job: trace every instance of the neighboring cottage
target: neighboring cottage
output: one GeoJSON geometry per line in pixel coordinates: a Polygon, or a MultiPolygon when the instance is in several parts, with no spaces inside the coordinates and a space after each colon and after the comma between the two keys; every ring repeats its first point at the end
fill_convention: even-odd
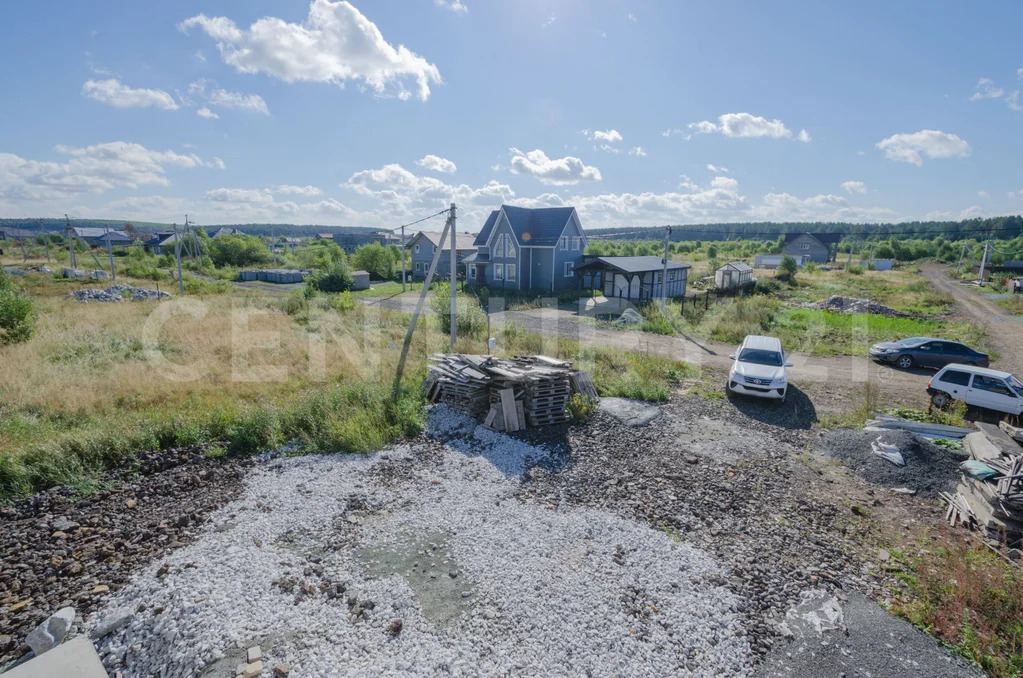
{"type": "MultiPolygon", "coordinates": [[[[665,265],[663,258],[656,256],[586,256],[584,262],[576,268],[576,272],[581,278],[582,287],[586,289],[599,290],[607,299],[615,298],[633,300],[643,300],[656,299],[662,297],[662,281],[664,277],[665,265]]],[[[690,265],[675,261],[667,261],[667,297],[683,296],[686,292],[688,272],[690,265]]]]}
{"type": "Polygon", "coordinates": [[[476,251],[461,261],[466,265],[467,280],[471,283],[521,290],[555,291],[579,288],[580,281],[574,270],[583,263],[583,253],[588,242],[574,207],[543,208],[531,209],[505,205],[490,214],[474,243],[476,251]]]}
{"type": "Polygon", "coordinates": [[[29,230],[10,227],[0,227],[0,240],[32,239],[41,234],[29,230]]]}
{"type": "Polygon", "coordinates": [[[803,268],[810,259],[809,255],[757,254],[754,258],[754,268],[773,269],[779,268],[782,260],[787,256],[792,256],[798,267],[803,268]]]}
{"type": "Polygon", "coordinates": [[[222,227],[211,237],[216,238],[229,235],[245,235],[240,229],[232,227],[222,227]]]}
{"type": "Polygon", "coordinates": [[[118,231],[111,229],[95,227],[72,227],[73,234],[91,247],[101,246],[105,247],[108,239],[112,245],[127,245],[133,243],[132,238],[122,231],[118,231]]]}
{"type": "Polygon", "coordinates": [[[348,254],[354,253],[361,246],[375,242],[384,246],[395,245],[400,245],[401,238],[391,233],[383,232],[342,232],[333,234],[334,241],[348,254]]]}
{"type": "Polygon", "coordinates": [[[731,262],[723,265],[716,269],[714,275],[716,289],[729,289],[746,286],[753,282],[753,269],[747,264],[743,262],[731,262]]]}
{"type": "Polygon", "coordinates": [[[161,231],[156,233],[149,239],[142,243],[144,250],[155,254],[172,253],[177,237],[174,231],[161,231]]]}
{"type": "MultiPolygon", "coordinates": [[[[414,279],[424,279],[428,272],[439,243],[442,233],[434,232],[418,231],[404,247],[411,252],[411,272],[414,279]]],[[[460,263],[466,256],[476,252],[474,241],[476,236],[468,233],[456,233],[456,258],[460,263]]],[[[448,278],[450,273],[450,234],[444,240],[435,275],[444,278],[448,278]]]]}
{"type": "Polygon", "coordinates": [[[794,256],[800,255],[807,257],[810,262],[825,263],[831,261],[833,257],[833,252],[837,251],[837,245],[841,239],[841,234],[833,233],[790,233],[785,235],[785,243],[782,249],[782,254],[794,256]]]}

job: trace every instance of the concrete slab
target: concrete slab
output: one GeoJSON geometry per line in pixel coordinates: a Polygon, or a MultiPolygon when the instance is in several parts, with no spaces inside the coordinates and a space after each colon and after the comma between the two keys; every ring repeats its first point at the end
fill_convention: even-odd
{"type": "Polygon", "coordinates": [[[107,678],[107,674],[98,655],[89,639],[85,635],[80,635],[2,674],[3,678],[53,678],[59,676],[82,678],[107,678]]]}
{"type": "Polygon", "coordinates": [[[607,413],[631,427],[638,427],[645,426],[661,414],[661,408],[639,401],[625,398],[605,397],[600,400],[599,410],[607,413]]]}

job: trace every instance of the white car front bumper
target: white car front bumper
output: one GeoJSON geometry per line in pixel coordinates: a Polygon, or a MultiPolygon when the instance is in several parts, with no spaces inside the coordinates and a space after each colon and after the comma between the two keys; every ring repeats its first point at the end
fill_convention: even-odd
{"type": "Polygon", "coordinates": [[[731,375],[729,379],[728,386],[729,390],[735,393],[752,396],[771,399],[783,399],[787,390],[787,383],[781,386],[777,386],[771,383],[765,385],[746,383],[741,376],[731,375]]]}

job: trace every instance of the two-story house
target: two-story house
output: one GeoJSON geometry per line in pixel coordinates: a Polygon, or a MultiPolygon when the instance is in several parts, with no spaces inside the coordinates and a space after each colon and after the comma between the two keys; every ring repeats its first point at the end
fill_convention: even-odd
{"type": "Polygon", "coordinates": [[[782,249],[782,254],[795,256],[802,255],[810,261],[821,263],[832,261],[834,251],[842,236],[836,233],[788,233],[785,237],[785,243],[782,249]]]}
{"type": "Polygon", "coordinates": [[[491,213],[474,242],[476,252],[463,259],[468,282],[507,289],[547,291],[552,292],[581,287],[575,268],[582,264],[587,240],[575,208],[567,207],[531,209],[504,205],[491,213]]]}
{"type": "MultiPolygon", "coordinates": [[[[443,233],[420,231],[409,240],[405,248],[411,252],[411,272],[414,279],[423,279],[427,274],[443,233]]],[[[456,233],[456,257],[458,262],[475,251],[474,241],[476,237],[469,233],[456,233]]],[[[442,278],[448,278],[450,269],[450,234],[445,238],[438,263],[436,275],[442,278]]]]}

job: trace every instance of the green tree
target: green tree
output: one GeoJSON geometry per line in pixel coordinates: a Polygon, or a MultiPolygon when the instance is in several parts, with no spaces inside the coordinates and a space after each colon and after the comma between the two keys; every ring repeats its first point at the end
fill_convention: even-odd
{"type": "Polygon", "coordinates": [[[273,259],[270,250],[258,237],[234,234],[210,239],[208,243],[210,256],[216,266],[231,266],[240,267],[268,263],[273,259]]]}
{"type": "Polygon", "coordinates": [[[34,331],[37,314],[34,300],[29,297],[15,285],[11,276],[0,270],[0,344],[11,344],[25,341],[30,338],[34,331]]]}
{"type": "Polygon", "coordinates": [[[351,259],[351,265],[357,270],[363,270],[380,279],[392,279],[395,275],[395,267],[399,260],[395,257],[396,253],[378,243],[374,242],[360,246],[353,255],[351,259]]]}
{"type": "Polygon", "coordinates": [[[350,290],[354,281],[349,267],[346,261],[342,259],[330,265],[326,270],[319,272],[307,279],[307,289],[315,291],[330,292],[344,292],[350,290]]]}
{"type": "Polygon", "coordinates": [[[798,266],[793,256],[785,255],[782,259],[779,265],[779,271],[786,273],[794,277],[798,269],[798,266]]]}

